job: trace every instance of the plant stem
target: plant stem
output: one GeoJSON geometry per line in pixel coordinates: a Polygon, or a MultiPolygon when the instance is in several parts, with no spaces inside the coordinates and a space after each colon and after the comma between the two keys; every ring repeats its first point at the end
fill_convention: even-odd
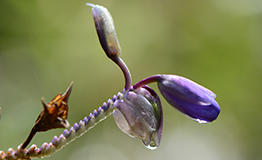
{"type": "Polygon", "coordinates": [[[146,78],[140,81],[134,85],[133,86],[134,91],[135,90],[150,83],[157,82],[157,81],[161,76],[159,73],[158,75],[154,75],[146,78]]]}
{"type": "Polygon", "coordinates": [[[28,137],[24,143],[22,144],[21,148],[22,150],[25,149],[30,142],[36,133],[38,131],[33,127],[28,137]]]}
{"type": "MultiPolygon", "coordinates": [[[[24,159],[41,158],[49,156],[54,153],[58,151],[68,144],[73,141],[77,138],[82,136],[83,134],[87,132],[97,124],[108,117],[108,116],[112,114],[115,109],[114,105],[112,104],[117,100],[118,100],[122,99],[123,95],[123,94],[119,92],[118,94],[113,96],[112,100],[110,99],[106,102],[103,103],[102,107],[100,107],[96,110],[94,110],[92,114],[91,112],[88,117],[86,117],[73,125],[69,130],[65,129],[64,131],[59,137],[55,136],[54,137],[52,141],[48,143],[47,142],[43,143],[41,147],[37,148],[37,147],[34,143],[30,148],[26,149],[22,149],[22,148],[27,141],[27,139],[25,143],[18,146],[17,149],[9,148],[7,152],[5,154],[5,152],[1,150],[0,153],[0,160],[4,160],[11,159],[13,160],[24,159]]],[[[32,130],[32,134],[30,132],[28,139],[30,139],[30,135],[34,135],[32,130]]],[[[28,143],[30,142],[29,140],[28,143]]]]}
{"type": "Polygon", "coordinates": [[[109,58],[116,63],[120,68],[124,75],[125,81],[125,90],[128,91],[126,90],[130,89],[132,82],[131,75],[129,70],[127,66],[124,62],[120,57],[117,56],[113,58],[109,58]]]}

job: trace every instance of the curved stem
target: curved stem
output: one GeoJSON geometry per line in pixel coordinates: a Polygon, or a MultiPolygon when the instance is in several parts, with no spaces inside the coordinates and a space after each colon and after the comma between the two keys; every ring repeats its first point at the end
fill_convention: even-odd
{"type": "Polygon", "coordinates": [[[150,83],[157,82],[158,80],[162,75],[158,74],[159,75],[154,75],[146,78],[140,81],[134,85],[133,86],[134,91],[135,90],[150,83]]]}
{"type": "Polygon", "coordinates": [[[124,75],[125,81],[125,90],[126,90],[130,89],[132,82],[131,75],[129,70],[127,66],[124,62],[120,57],[116,56],[116,57],[110,59],[112,60],[119,66],[124,75]]]}

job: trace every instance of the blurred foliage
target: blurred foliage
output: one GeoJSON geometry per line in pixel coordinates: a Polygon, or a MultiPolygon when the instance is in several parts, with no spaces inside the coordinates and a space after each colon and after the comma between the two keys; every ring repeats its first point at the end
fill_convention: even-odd
{"type": "MultiPolygon", "coordinates": [[[[180,114],[172,108],[162,99],[164,114],[164,124],[162,141],[160,146],[157,150],[151,151],[145,148],[140,142],[129,137],[118,129],[112,117],[98,125],[87,133],[47,159],[91,159],[138,160],[147,159],[220,160],[237,160],[262,159],[262,153],[261,101],[262,57],[262,6],[262,1],[256,0],[209,0],[189,1],[173,0],[136,0],[130,1],[124,0],[92,1],[88,2],[105,6],[112,13],[122,50],[122,57],[131,70],[134,83],[150,75],[161,73],[178,74],[191,79],[209,88],[217,94],[217,100],[221,107],[221,114],[215,122],[203,125],[194,122],[180,114]]],[[[64,92],[71,81],[74,81],[73,91],[69,100],[69,112],[68,119],[71,125],[83,118],[122,89],[124,82],[122,73],[104,54],[99,44],[95,29],[90,7],[85,6],[86,1],[80,0],[73,1],[69,0],[0,0],[0,106],[2,110],[0,133],[0,150],[6,151],[10,147],[15,148],[25,140],[39,113],[42,109],[40,98],[45,96],[45,102],[49,102],[58,92],[64,92]]],[[[62,133],[62,128],[42,133],[38,133],[31,142],[39,146],[46,141],[51,141],[53,136],[62,133]]],[[[157,88],[153,83],[152,87],[157,88]]]]}

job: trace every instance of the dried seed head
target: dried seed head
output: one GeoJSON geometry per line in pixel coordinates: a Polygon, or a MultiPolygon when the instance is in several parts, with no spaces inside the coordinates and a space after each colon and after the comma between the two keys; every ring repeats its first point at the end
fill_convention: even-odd
{"type": "Polygon", "coordinates": [[[68,121],[67,122],[68,108],[68,104],[67,104],[72,88],[72,82],[66,92],[62,95],[63,94],[59,94],[56,96],[54,98],[50,103],[46,104],[44,102],[42,98],[42,102],[44,109],[39,115],[35,123],[35,124],[34,128],[38,131],[46,131],[50,129],[59,128],[68,128],[70,125],[68,121]]]}
{"type": "Polygon", "coordinates": [[[43,98],[41,100],[44,108],[40,113],[28,137],[24,143],[22,144],[21,149],[25,149],[32,139],[37,132],[46,131],[51,129],[60,128],[68,128],[70,125],[68,121],[67,122],[68,108],[68,104],[67,104],[72,88],[72,84],[74,83],[71,83],[67,90],[63,95],[59,94],[56,96],[54,98],[50,103],[46,104],[44,103],[43,98]]]}

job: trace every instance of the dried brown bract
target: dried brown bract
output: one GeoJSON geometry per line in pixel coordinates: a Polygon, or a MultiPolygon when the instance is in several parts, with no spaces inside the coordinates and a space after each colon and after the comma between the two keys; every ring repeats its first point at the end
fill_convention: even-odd
{"type": "Polygon", "coordinates": [[[43,97],[41,100],[44,108],[39,115],[26,141],[22,144],[21,149],[24,149],[29,144],[36,132],[46,131],[51,129],[60,128],[68,128],[70,125],[68,121],[67,122],[68,108],[68,104],[67,104],[72,88],[73,83],[71,83],[67,90],[63,95],[59,94],[56,96],[54,98],[49,104],[44,103],[43,97]]]}

